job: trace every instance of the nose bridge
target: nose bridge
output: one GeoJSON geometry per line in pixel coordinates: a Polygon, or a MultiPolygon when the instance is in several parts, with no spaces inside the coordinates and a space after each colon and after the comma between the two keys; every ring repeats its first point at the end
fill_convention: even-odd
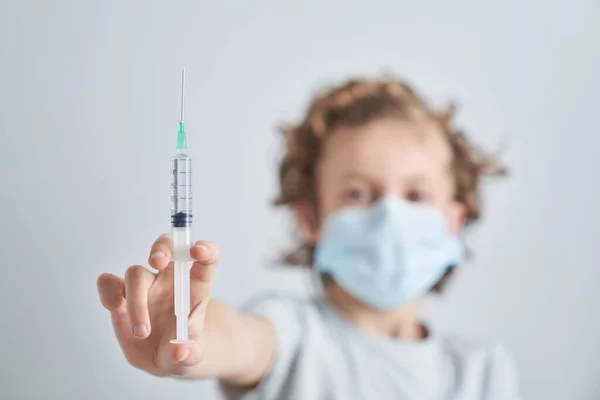
{"type": "Polygon", "coordinates": [[[389,182],[385,182],[383,186],[380,187],[382,197],[392,197],[390,196],[398,197],[402,197],[402,188],[400,183],[395,180],[390,180],[389,182]]]}
{"type": "Polygon", "coordinates": [[[414,228],[411,224],[410,212],[408,208],[409,206],[407,202],[403,197],[394,194],[382,198],[377,211],[377,224],[379,229],[383,229],[390,238],[394,241],[401,241],[406,240],[406,235],[414,228]]]}
{"type": "Polygon", "coordinates": [[[377,225],[389,225],[393,216],[394,212],[393,208],[393,202],[396,200],[393,195],[387,195],[381,197],[379,205],[377,205],[376,218],[377,225]]]}
{"type": "Polygon", "coordinates": [[[399,239],[398,224],[397,218],[398,216],[398,205],[396,196],[389,195],[381,199],[381,201],[373,211],[371,223],[372,225],[371,234],[368,240],[375,245],[376,251],[371,255],[377,261],[373,263],[374,267],[381,270],[380,272],[388,274],[393,273],[397,267],[396,263],[398,247],[397,243],[399,239]]]}
{"type": "Polygon", "coordinates": [[[389,240],[393,238],[395,239],[398,234],[398,228],[403,223],[399,219],[401,212],[402,205],[400,204],[402,199],[395,195],[392,195],[381,198],[379,203],[373,211],[371,223],[374,231],[378,232],[378,235],[382,235],[389,240]]]}

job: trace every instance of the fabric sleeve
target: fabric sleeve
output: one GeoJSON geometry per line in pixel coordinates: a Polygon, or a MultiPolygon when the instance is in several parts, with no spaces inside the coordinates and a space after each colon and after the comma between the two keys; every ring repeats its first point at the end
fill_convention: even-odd
{"type": "Polygon", "coordinates": [[[228,400],[235,400],[276,399],[286,381],[291,367],[301,345],[303,325],[302,320],[303,301],[274,294],[262,296],[253,300],[244,306],[241,311],[249,312],[264,317],[273,324],[276,332],[276,344],[275,357],[271,369],[256,387],[250,390],[234,387],[223,382],[218,383],[219,392],[228,400]]]}
{"type": "Polygon", "coordinates": [[[521,400],[520,385],[518,374],[518,370],[516,362],[511,353],[505,348],[501,346],[496,346],[491,351],[488,367],[489,372],[484,399],[489,400],[521,400]]]}

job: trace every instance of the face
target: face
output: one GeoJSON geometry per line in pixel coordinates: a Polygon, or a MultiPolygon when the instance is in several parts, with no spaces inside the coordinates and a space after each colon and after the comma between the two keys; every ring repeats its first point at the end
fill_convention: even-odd
{"type": "Polygon", "coordinates": [[[316,213],[308,207],[298,206],[297,213],[302,230],[309,241],[314,244],[318,242],[322,224],[329,216],[342,208],[350,206],[368,207],[384,196],[395,195],[412,202],[424,203],[440,209],[447,217],[450,230],[456,234],[461,228],[464,218],[464,208],[454,200],[454,182],[450,169],[452,157],[451,150],[441,130],[433,123],[415,123],[389,118],[374,121],[366,125],[353,128],[343,127],[333,132],[327,140],[317,170],[318,209],[316,213]]]}

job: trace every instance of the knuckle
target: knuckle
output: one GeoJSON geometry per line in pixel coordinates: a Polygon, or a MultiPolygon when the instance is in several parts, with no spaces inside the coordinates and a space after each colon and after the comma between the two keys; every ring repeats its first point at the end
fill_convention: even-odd
{"type": "Polygon", "coordinates": [[[210,266],[215,265],[218,261],[219,260],[211,256],[211,258],[206,260],[198,261],[199,264],[205,266],[210,266]]]}
{"type": "Polygon", "coordinates": [[[129,364],[134,367],[141,370],[145,370],[145,363],[141,362],[141,361],[139,357],[135,357],[130,354],[125,353],[125,357],[126,359],[129,364]]]}
{"type": "Polygon", "coordinates": [[[145,268],[139,265],[133,265],[126,270],[125,276],[125,280],[128,281],[133,281],[138,280],[145,274],[146,270],[145,268]]]}
{"type": "Polygon", "coordinates": [[[186,367],[180,365],[174,364],[170,364],[172,365],[168,368],[168,372],[170,376],[177,377],[183,377],[186,373],[186,367]]]}
{"type": "Polygon", "coordinates": [[[116,306],[117,302],[112,298],[108,296],[104,293],[100,293],[100,301],[103,307],[109,310],[113,309],[116,306]]]}
{"type": "Polygon", "coordinates": [[[138,299],[136,300],[135,301],[136,305],[135,303],[131,308],[131,316],[135,318],[137,322],[141,322],[140,319],[145,319],[148,310],[145,301],[142,299],[138,299]]]}

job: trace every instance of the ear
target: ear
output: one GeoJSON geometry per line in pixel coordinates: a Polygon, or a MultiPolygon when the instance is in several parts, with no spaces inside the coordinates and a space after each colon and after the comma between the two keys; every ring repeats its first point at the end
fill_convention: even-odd
{"type": "Polygon", "coordinates": [[[314,245],[318,242],[318,228],[317,219],[312,207],[311,207],[305,203],[299,203],[294,206],[294,210],[297,221],[301,231],[304,238],[309,244],[314,245]]]}
{"type": "Polygon", "coordinates": [[[458,235],[464,226],[466,222],[466,209],[465,205],[459,202],[455,201],[451,203],[448,211],[449,223],[450,232],[455,235],[458,235]]]}

